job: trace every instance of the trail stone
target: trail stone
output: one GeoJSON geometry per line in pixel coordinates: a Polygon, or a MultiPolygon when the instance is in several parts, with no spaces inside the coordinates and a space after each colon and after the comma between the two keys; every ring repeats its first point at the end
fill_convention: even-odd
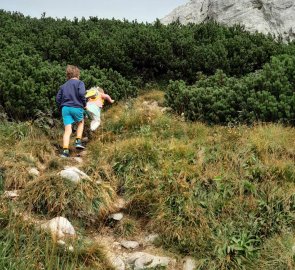
{"type": "Polygon", "coordinates": [[[57,243],[58,244],[61,246],[65,246],[66,244],[66,242],[62,240],[58,240],[57,243]]]}
{"type": "Polygon", "coordinates": [[[127,249],[135,249],[139,247],[139,243],[136,241],[128,241],[124,240],[120,242],[122,246],[126,248],[127,249]]]}
{"type": "Polygon", "coordinates": [[[20,191],[16,190],[13,190],[11,191],[5,191],[3,195],[4,195],[5,198],[8,198],[13,199],[19,196],[18,192],[20,191]]]}
{"type": "Polygon", "coordinates": [[[125,265],[122,259],[120,259],[122,258],[113,254],[112,253],[109,257],[109,260],[112,265],[115,269],[116,270],[125,270],[125,265]]]}
{"type": "Polygon", "coordinates": [[[122,214],[124,213],[113,213],[115,214],[111,214],[110,217],[112,219],[118,221],[122,220],[124,215],[122,214]]]}
{"type": "Polygon", "coordinates": [[[183,270],[194,270],[196,267],[196,263],[194,259],[190,257],[186,257],[184,260],[183,270]]]}
{"type": "Polygon", "coordinates": [[[43,229],[50,231],[52,235],[58,239],[59,240],[61,240],[67,237],[74,237],[76,234],[74,227],[72,225],[66,218],[62,217],[56,217],[47,222],[42,224],[41,227],[43,229]]]}
{"type": "Polygon", "coordinates": [[[144,252],[136,252],[132,254],[127,258],[127,263],[131,265],[134,265],[134,270],[138,270],[145,269],[153,268],[161,266],[165,267],[169,265],[175,265],[176,261],[173,259],[166,257],[155,256],[144,252]]]}
{"type": "Polygon", "coordinates": [[[82,179],[91,179],[86,174],[77,168],[75,167],[65,167],[65,169],[60,172],[60,176],[65,179],[66,179],[75,183],[79,183],[82,179]]]}
{"type": "Polygon", "coordinates": [[[37,168],[33,167],[34,168],[30,168],[28,171],[29,175],[33,176],[34,177],[38,177],[40,174],[39,170],[37,168]]]}

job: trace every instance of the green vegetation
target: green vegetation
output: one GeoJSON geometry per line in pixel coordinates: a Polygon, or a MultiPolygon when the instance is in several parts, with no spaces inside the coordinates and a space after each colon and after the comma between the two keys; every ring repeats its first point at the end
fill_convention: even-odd
{"type": "Polygon", "coordinates": [[[75,269],[88,270],[92,269],[105,270],[114,270],[107,261],[105,253],[103,249],[100,245],[91,243],[85,239],[82,238],[72,243],[74,251],[70,251],[63,246],[62,247],[53,242],[49,234],[42,232],[32,225],[25,222],[20,215],[13,213],[11,205],[1,203],[0,226],[1,230],[0,235],[0,268],[12,270],[39,269],[57,270],[58,269],[75,269]]]}
{"type": "Polygon", "coordinates": [[[0,269],[111,269],[102,248],[95,243],[93,232],[104,230],[116,237],[137,237],[145,230],[159,233],[158,245],[181,256],[191,255],[197,260],[197,269],[266,269],[294,269],[295,153],[294,143],[295,95],[295,48],[294,43],[285,44],[258,33],[250,34],[240,26],[226,27],[214,23],[181,25],[177,22],[166,26],[157,21],[153,24],[92,18],[79,20],[55,19],[44,16],[38,19],[0,10],[0,194],[0,269]],[[62,137],[62,124],[57,120],[58,110],[54,102],[59,87],[65,80],[65,64],[76,64],[82,69],[81,78],[88,88],[99,84],[119,103],[103,113],[102,126],[91,137],[83,164],[78,166],[91,177],[76,185],[62,179],[58,173],[66,166],[79,164],[72,159],[58,159],[59,141],[62,137]],[[44,220],[59,215],[69,217],[78,231],[78,239],[73,240],[74,253],[59,246],[47,235],[26,219],[27,213],[37,220],[44,220]],[[127,200],[124,220],[118,223],[109,221],[108,215],[116,209],[115,202],[119,195],[127,200]],[[9,203],[2,192],[19,189],[20,197],[9,203]],[[138,88],[152,88],[160,84],[165,92],[149,91],[138,97],[138,88]],[[41,176],[35,177],[27,172],[30,167],[38,167],[41,176]],[[162,110],[158,105],[171,107],[180,116],[162,110]]]}
{"type": "Polygon", "coordinates": [[[294,208],[295,202],[294,129],[275,124],[269,125],[257,125],[251,128],[244,126],[234,127],[211,127],[198,123],[186,123],[170,115],[161,113],[160,109],[142,105],[143,100],[159,99],[159,93],[150,93],[126,106],[116,107],[109,110],[106,117],[108,121],[99,135],[99,140],[95,140],[88,145],[90,153],[88,171],[102,171],[107,166],[112,166],[110,179],[114,179],[119,189],[129,201],[128,211],[131,216],[148,221],[146,227],[161,234],[160,244],[183,255],[193,255],[198,261],[198,269],[255,269],[258,264],[265,269],[292,269],[295,265],[293,259],[292,247],[295,238],[290,236],[289,231],[294,232],[294,208]],[[277,257],[271,250],[284,255],[277,257]]]}
{"type": "Polygon", "coordinates": [[[173,108],[179,114],[183,113],[187,119],[195,121],[203,121],[216,124],[223,124],[254,123],[258,121],[267,122],[280,122],[295,125],[295,91],[294,93],[295,83],[294,79],[295,71],[295,56],[283,55],[279,57],[273,57],[270,63],[264,65],[263,69],[247,75],[241,78],[228,77],[224,72],[220,70],[213,76],[207,77],[201,74],[199,79],[194,85],[190,86],[186,85],[184,81],[177,81],[171,82],[166,93],[167,104],[173,108]]]}
{"type": "MultiPolygon", "coordinates": [[[[101,129],[92,137],[82,168],[92,179],[104,182],[100,184],[85,180],[77,187],[60,178],[57,173],[66,165],[71,165],[73,160],[57,159],[54,145],[61,136],[59,126],[53,127],[49,136],[41,121],[18,123],[2,122],[0,132],[1,144],[0,148],[1,174],[4,189],[21,188],[20,198],[12,205],[13,213],[28,210],[37,218],[49,218],[56,215],[69,216],[81,233],[76,244],[84,246],[84,239],[89,236],[87,228],[100,229],[110,225],[116,237],[133,237],[141,233],[142,229],[160,233],[160,238],[157,244],[183,256],[190,255],[196,258],[199,269],[259,269],[294,269],[293,250],[294,240],[295,166],[294,129],[275,124],[231,127],[214,126],[209,127],[201,123],[186,123],[181,118],[165,113],[153,101],[164,104],[164,93],[152,91],[111,108],[103,116],[101,129]],[[111,211],[116,197],[115,191],[128,201],[126,217],[120,224],[110,224],[106,219],[107,212],[111,211]],[[26,169],[32,166],[38,167],[42,175],[32,180],[26,169]]],[[[23,227],[26,222],[20,220],[16,229],[15,218],[6,216],[1,219],[3,230],[0,252],[6,258],[2,267],[14,262],[13,257],[24,257],[23,266],[39,262],[43,265],[52,264],[48,269],[75,269],[84,260],[79,257],[69,257],[63,253],[61,261],[59,250],[53,249],[54,245],[47,236],[23,227]],[[6,236],[6,229],[24,238],[22,242],[13,242],[6,236]]],[[[84,250],[83,256],[91,256],[91,262],[100,265],[102,257],[84,250]]],[[[7,213],[7,204],[1,199],[1,212],[7,213]]],[[[78,269],[89,269],[84,264],[78,269]]]]}
{"type": "MultiPolygon", "coordinates": [[[[148,83],[166,83],[170,80],[183,80],[190,85],[196,83],[191,87],[183,87],[171,86],[172,91],[180,91],[178,99],[183,99],[183,88],[187,89],[184,94],[194,100],[185,113],[188,119],[197,119],[216,123],[264,121],[277,121],[290,122],[294,121],[294,91],[289,92],[293,82],[289,80],[293,71],[287,75],[282,63],[293,62],[292,58],[288,60],[276,57],[269,66],[263,66],[268,63],[272,57],[284,54],[290,56],[294,55],[295,48],[293,43],[285,44],[270,37],[257,33],[251,34],[239,26],[227,27],[211,22],[199,25],[191,24],[184,26],[176,22],[164,27],[158,20],[153,24],[92,18],[79,20],[55,19],[44,16],[40,19],[26,17],[19,13],[11,13],[0,10],[1,34],[0,45],[1,50],[0,63],[0,104],[9,117],[15,119],[34,119],[40,111],[56,116],[57,114],[54,98],[58,88],[65,80],[64,71],[66,64],[76,64],[83,70],[81,78],[88,88],[98,84],[117,100],[138,95],[134,85],[141,87],[148,83]],[[225,78],[223,83],[216,85],[214,79],[221,69],[225,78]],[[213,79],[206,80],[206,86],[201,86],[204,80],[200,80],[200,73],[206,76],[213,75],[213,79]],[[246,75],[264,67],[264,73],[246,75]],[[235,102],[241,100],[241,108],[236,108],[235,102]],[[269,78],[267,69],[270,69],[271,76],[269,78]],[[267,104],[259,105],[262,101],[267,104]],[[223,96],[225,100],[219,101],[223,96]],[[280,75],[285,79],[280,80],[280,75]],[[275,97],[272,88],[276,92],[275,97]]],[[[169,99],[169,104],[178,111],[183,110],[180,106],[169,99]]]]}

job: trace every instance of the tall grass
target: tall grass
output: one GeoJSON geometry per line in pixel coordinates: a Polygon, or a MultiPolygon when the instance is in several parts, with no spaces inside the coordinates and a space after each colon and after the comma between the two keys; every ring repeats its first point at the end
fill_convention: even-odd
{"type": "Polygon", "coordinates": [[[73,252],[64,246],[59,246],[55,243],[52,240],[48,234],[37,229],[32,225],[21,220],[18,215],[13,214],[14,211],[9,207],[2,205],[1,207],[0,224],[1,228],[0,235],[0,269],[19,270],[35,269],[58,270],[82,269],[85,270],[95,269],[106,270],[112,270],[113,268],[109,265],[102,247],[94,243],[88,243],[82,238],[72,243],[67,243],[73,245],[73,252]]]}
{"type": "MultiPolygon", "coordinates": [[[[160,233],[160,245],[184,256],[189,255],[195,257],[198,269],[294,269],[293,243],[295,203],[295,157],[294,128],[275,124],[258,124],[252,127],[246,126],[229,127],[223,126],[207,126],[201,123],[190,123],[169,113],[165,113],[154,103],[163,104],[163,92],[151,91],[137,98],[113,107],[102,114],[102,126],[93,136],[87,147],[88,153],[81,168],[94,180],[74,186],[58,177],[57,172],[66,164],[72,164],[71,160],[66,161],[57,159],[54,147],[59,130],[54,130],[50,137],[43,132],[27,123],[19,124],[5,123],[5,127],[0,127],[0,137],[4,143],[0,148],[0,176],[4,181],[3,188],[22,188],[20,202],[36,214],[48,217],[61,214],[83,222],[95,219],[90,226],[96,225],[111,211],[117,193],[126,199],[129,218],[113,228],[116,236],[127,236],[138,234],[141,228],[160,233]],[[42,175],[36,179],[30,178],[25,169],[33,165],[39,167],[42,175]]],[[[30,254],[39,259],[46,269],[93,269],[93,263],[98,263],[95,269],[104,269],[104,256],[95,247],[93,252],[88,251],[74,261],[65,254],[61,256],[60,250],[53,253],[52,244],[46,235],[36,238],[32,228],[21,227],[9,229],[14,220],[10,217],[5,219],[4,231],[11,231],[11,238],[2,237],[1,250],[4,260],[3,267],[15,267],[12,257],[24,256],[23,265],[34,263],[30,254]],[[20,244],[12,241],[13,234],[24,235],[25,249],[19,248],[20,244]],[[84,255],[90,253],[92,259],[85,259],[84,255]]]]}
{"type": "MultiPolygon", "coordinates": [[[[121,192],[129,201],[128,211],[132,216],[146,220],[146,228],[160,233],[162,245],[181,254],[194,256],[198,262],[198,269],[243,269],[262,261],[259,256],[269,242],[276,237],[289,231],[294,231],[295,189],[294,181],[295,169],[294,128],[282,126],[278,124],[258,124],[252,127],[243,126],[233,127],[215,126],[211,127],[198,123],[188,123],[170,114],[162,113],[160,108],[147,105],[156,98],[161,105],[161,95],[157,92],[151,92],[146,95],[125,105],[120,105],[108,111],[105,117],[106,121],[98,136],[99,140],[93,141],[89,144],[91,158],[96,157],[97,163],[91,165],[91,171],[99,171],[104,162],[113,168],[109,171],[121,192]]],[[[290,261],[290,257],[286,256],[285,260],[290,261]]]]}

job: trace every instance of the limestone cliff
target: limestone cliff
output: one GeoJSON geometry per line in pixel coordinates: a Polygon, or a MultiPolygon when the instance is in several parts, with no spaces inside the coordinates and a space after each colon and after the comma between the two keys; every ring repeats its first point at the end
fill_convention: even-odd
{"type": "Polygon", "coordinates": [[[181,23],[186,24],[190,22],[198,23],[205,22],[208,20],[214,20],[220,23],[228,25],[239,24],[244,25],[246,30],[253,32],[256,31],[264,33],[270,33],[276,36],[281,35],[285,40],[289,37],[294,40],[295,36],[295,0],[191,0],[186,4],[175,9],[161,20],[162,23],[167,24],[178,19],[181,23]]]}

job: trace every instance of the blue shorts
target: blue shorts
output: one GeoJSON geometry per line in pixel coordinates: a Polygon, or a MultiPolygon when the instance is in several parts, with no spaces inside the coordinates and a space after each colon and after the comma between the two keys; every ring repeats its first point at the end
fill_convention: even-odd
{"type": "Polygon", "coordinates": [[[84,118],[84,113],[83,115],[84,110],[83,108],[79,108],[73,107],[64,106],[62,109],[62,114],[63,122],[65,126],[68,125],[72,124],[76,122],[81,122],[84,118]]]}

